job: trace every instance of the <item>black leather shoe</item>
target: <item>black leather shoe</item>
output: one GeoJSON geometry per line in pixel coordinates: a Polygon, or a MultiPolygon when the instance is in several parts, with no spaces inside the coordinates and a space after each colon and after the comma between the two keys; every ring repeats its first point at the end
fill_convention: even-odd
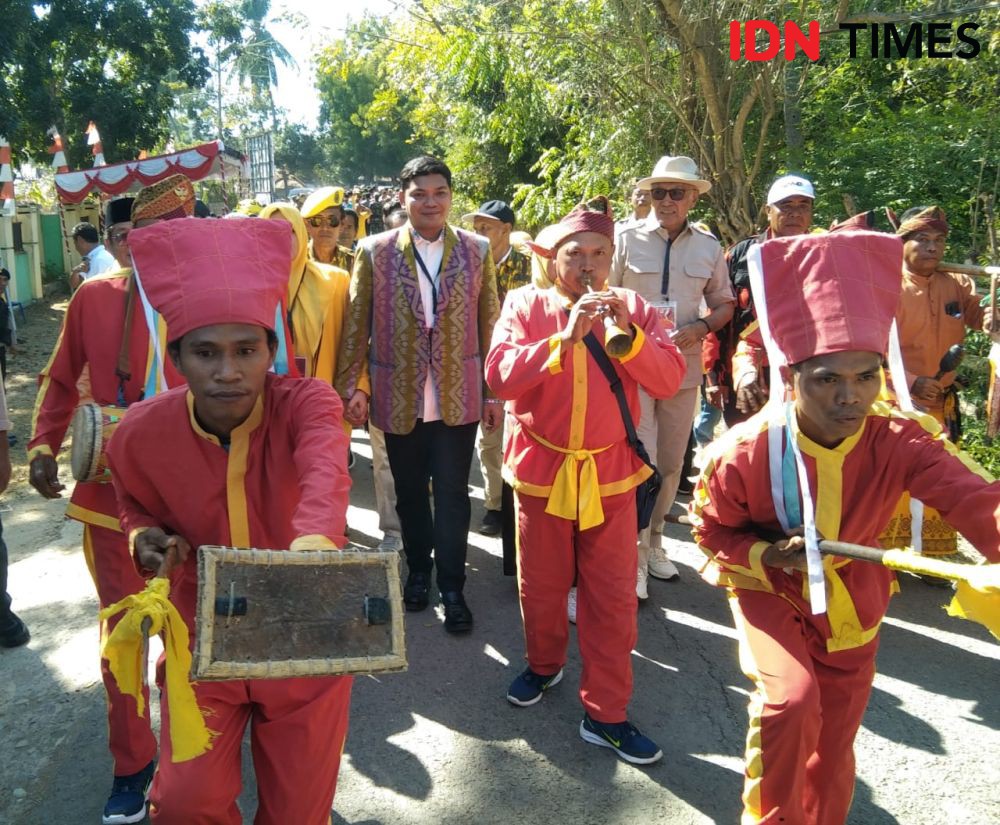
{"type": "Polygon", "coordinates": [[[441,594],[441,602],[443,606],[445,615],[444,628],[447,632],[455,634],[465,633],[471,631],[473,624],[473,616],[467,605],[461,592],[448,592],[441,594]]]}
{"type": "Polygon", "coordinates": [[[30,640],[30,634],[27,627],[21,619],[14,614],[10,612],[8,621],[0,629],[0,646],[7,648],[12,648],[24,645],[30,640]]]}
{"type": "Polygon", "coordinates": [[[403,600],[406,611],[420,611],[427,608],[429,601],[429,590],[430,578],[429,574],[410,572],[403,590],[403,600]]]}
{"type": "Polygon", "coordinates": [[[480,534],[486,536],[499,536],[502,531],[502,516],[500,510],[487,510],[479,530],[480,534]]]}

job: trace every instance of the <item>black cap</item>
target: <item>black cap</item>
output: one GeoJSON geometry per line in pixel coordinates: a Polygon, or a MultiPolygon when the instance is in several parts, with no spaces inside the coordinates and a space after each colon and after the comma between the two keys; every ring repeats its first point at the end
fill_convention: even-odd
{"type": "Polygon", "coordinates": [[[131,211],[134,200],[132,197],[123,197],[108,202],[106,209],[106,216],[105,223],[107,227],[117,223],[131,222],[131,211]]]}
{"type": "Polygon", "coordinates": [[[515,215],[512,209],[506,202],[499,200],[492,200],[482,203],[476,211],[463,216],[464,219],[473,219],[476,217],[484,217],[498,220],[513,226],[515,222],[515,215]]]}

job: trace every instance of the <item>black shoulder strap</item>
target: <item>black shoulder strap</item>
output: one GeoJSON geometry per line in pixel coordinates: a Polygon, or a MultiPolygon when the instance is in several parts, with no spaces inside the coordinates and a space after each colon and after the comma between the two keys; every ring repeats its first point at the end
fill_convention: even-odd
{"type": "Polygon", "coordinates": [[[628,407],[620,377],[611,363],[609,358],[592,332],[583,337],[584,343],[608,381],[615,396],[618,404],[625,428],[629,445],[638,452],[639,440],[628,407]]]}

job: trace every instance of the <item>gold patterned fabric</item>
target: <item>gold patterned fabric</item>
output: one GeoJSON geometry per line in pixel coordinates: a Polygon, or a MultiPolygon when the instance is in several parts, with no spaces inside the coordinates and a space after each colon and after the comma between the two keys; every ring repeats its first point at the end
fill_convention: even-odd
{"type": "Polygon", "coordinates": [[[191,217],[194,211],[195,195],[191,181],[182,174],[175,174],[141,190],[132,204],[131,219],[133,223],[143,220],[164,220],[183,217],[191,217]]]}
{"type": "Polygon", "coordinates": [[[337,245],[330,265],[346,270],[349,274],[353,269],[355,255],[353,251],[342,246],[337,245]]]}
{"type": "Polygon", "coordinates": [[[498,300],[501,307],[508,291],[531,283],[531,270],[530,259],[515,248],[511,247],[508,256],[496,266],[498,300]]]}
{"type": "MultiPolygon", "coordinates": [[[[923,555],[949,555],[957,552],[957,531],[943,520],[938,512],[932,508],[925,506],[921,533],[922,551],[923,555]]],[[[912,519],[910,513],[910,495],[905,493],[900,500],[887,527],[879,539],[880,545],[885,548],[905,548],[912,547],[912,519]]],[[[932,413],[933,417],[943,426],[945,421],[940,413],[932,413]]]]}
{"type": "MultiPolygon", "coordinates": [[[[936,510],[925,505],[921,538],[923,555],[950,555],[958,551],[956,530],[944,521],[936,510]]],[[[889,524],[879,540],[882,546],[888,548],[906,548],[912,546],[912,519],[910,513],[910,495],[905,495],[900,500],[889,524]]]]}

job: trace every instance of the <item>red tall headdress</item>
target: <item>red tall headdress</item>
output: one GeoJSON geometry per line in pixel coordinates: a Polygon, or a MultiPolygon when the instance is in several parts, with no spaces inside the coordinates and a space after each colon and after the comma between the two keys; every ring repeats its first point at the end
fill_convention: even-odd
{"type": "Polygon", "coordinates": [[[885,354],[901,291],[902,269],[902,244],[899,238],[887,234],[857,230],[848,230],[829,233],[770,239],[759,247],[768,324],[772,336],[789,364],[795,364],[815,356],[842,351],[864,351],[885,354]]]}
{"type": "Polygon", "coordinates": [[[175,341],[194,329],[217,324],[236,323],[258,325],[274,331],[277,308],[285,293],[290,272],[293,240],[291,226],[283,221],[244,220],[240,221],[205,220],[184,218],[161,222],[131,232],[129,239],[134,265],[150,303],[166,319],[168,340],[175,341]]]}

